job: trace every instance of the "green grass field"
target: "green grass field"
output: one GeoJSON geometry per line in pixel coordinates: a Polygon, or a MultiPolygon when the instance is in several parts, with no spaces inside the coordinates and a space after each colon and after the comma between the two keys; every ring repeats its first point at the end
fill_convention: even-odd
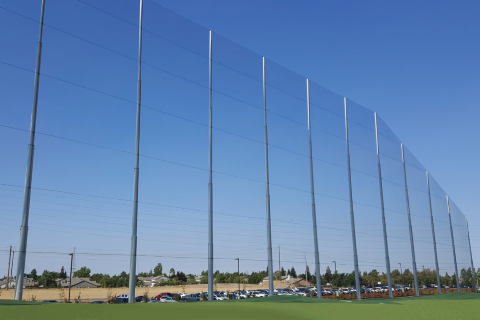
{"type": "Polygon", "coordinates": [[[80,319],[144,320],[157,319],[292,319],[316,319],[353,320],[366,319],[370,320],[379,319],[432,319],[436,320],[449,319],[480,319],[480,294],[466,293],[462,292],[420,297],[353,301],[321,300],[310,298],[283,296],[235,301],[224,301],[165,304],[143,304],[101,305],[79,304],[45,304],[34,302],[19,302],[7,300],[0,300],[0,319],[14,320],[19,319],[47,319],[51,320],[80,319]]]}

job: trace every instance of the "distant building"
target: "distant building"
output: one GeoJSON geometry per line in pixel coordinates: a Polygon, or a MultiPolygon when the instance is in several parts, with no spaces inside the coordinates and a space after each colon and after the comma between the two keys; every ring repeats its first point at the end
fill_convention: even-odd
{"type": "MultiPolygon", "coordinates": [[[[38,282],[34,281],[33,278],[24,278],[24,281],[23,288],[32,288],[36,286],[38,286],[38,282]]],[[[16,279],[14,278],[10,278],[9,281],[9,289],[14,289],[16,284],[16,279]]],[[[7,285],[7,281],[6,279],[0,281],[0,289],[6,289],[7,285]]]]}
{"type": "MultiPolygon", "coordinates": [[[[312,286],[312,284],[304,279],[298,278],[294,278],[289,275],[287,276],[281,276],[281,281],[286,283],[291,287],[301,287],[312,286]]],[[[268,282],[268,277],[265,277],[262,283],[268,282]]],[[[274,280],[279,280],[277,279],[276,279],[274,276],[274,280]]]]}
{"type": "MultiPolygon", "coordinates": [[[[72,278],[71,281],[71,288],[97,288],[101,286],[101,285],[94,281],[90,280],[90,278],[72,278]]],[[[63,288],[68,288],[70,285],[70,280],[71,279],[68,278],[64,279],[56,279],[57,285],[59,285],[63,288]]]]}
{"type": "Polygon", "coordinates": [[[169,280],[169,278],[164,276],[153,276],[151,277],[138,277],[138,280],[143,282],[147,287],[153,287],[158,283],[165,282],[169,280]]]}

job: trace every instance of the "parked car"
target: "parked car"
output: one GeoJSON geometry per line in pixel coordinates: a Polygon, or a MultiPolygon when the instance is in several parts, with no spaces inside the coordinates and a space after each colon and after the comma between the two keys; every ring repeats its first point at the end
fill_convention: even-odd
{"type": "Polygon", "coordinates": [[[213,297],[214,300],[228,300],[228,297],[225,296],[220,294],[214,294],[213,297]]]}
{"type": "Polygon", "coordinates": [[[122,297],[118,297],[117,296],[116,301],[117,304],[122,303],[128,303],[128,298],[122,298],[124,297],[120,298],[122,297]]]}
{"type": "Polygon", "coordinates": [[[58,301],[56,300],[44,300],[41,302],[55,303],[58,301]]]}
{"type": "Polygon", "coordinates": [[[183,299],[185,301],[200,301],[200,296],[196,294],[188,294],[190,295],[185,295],[183,299]]]}
{"type": "Polygon", "coordinates": [[[127,298],[128,300],[129,294],[119,294],[121,295],[117,296],[117,298],[127,298]]]}
{"type": "Polygon", "coordinates": [[[141,302],[143,300],[143,296],[139,296],[135,297],[135,302],[141,302]]]}
{"type": "Polygon", "coordinates": [[[157,298],[155,299],[159,300],[163,297],[172,297],[172,294],[169,292],[163,292],[165,293],[161,293],[155,297],[157,298]]]}
{"type": "Polygon", "coordinates": [[[175,303],[178,301],[175,301],[172,297],[166,296],[165,296],[161,298],[160,297],[159,302],[164,303],[175,303]]]}
{"type": "Polygon", "coordinates": [[[94,301],[90,302],[90,304],[105,304],[105,302],[103,301],[94,301]]]}

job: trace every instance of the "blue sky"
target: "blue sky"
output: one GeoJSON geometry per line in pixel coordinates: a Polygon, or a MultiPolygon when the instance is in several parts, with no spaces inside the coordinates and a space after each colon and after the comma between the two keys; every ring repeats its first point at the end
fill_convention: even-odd
{"type": "MultiPolygon", "coordinates": [[[[393,267],[411,266],[399,141],[407,145],[407,172],[412,189],[411,202],[419,266],[433,268],[424,165],[439,183],[432,186],[441,271],[452,273],[448,225],[445,221],[445,191],[459,208],[452,209],[453,217],[461,217],[460,210],[469,218],[474,258],[478,261],[480,219],[477,214],[479,185],[478,153],[475,147],[478,140],[479,64],[479,4],[475,2],[309,1],[177,1],[145,1],[144,24],[142,124],[140,177],[139,252],[139,271],[149,271],[156,263],[193,273],[206,269],[206,227],[208,115],[208,30],[214,30],[214,157],[215,235],[216,269],[235,271],[235,256],[245,260],[244,271],[260,270],[266,267],[265,206],[261,56],[267,57],[267,100],[269,113],[270,164],[274,249],[281,245],[282,267],[304,269],[304,251],[313,269],[308,160],[306,121],[305,77],[311,78],[312,131],[322,272],[335,259],[340,271],[352,271],[344,136],[343,96],[348,98],[355,209],[361,270],[382,269],[384,260],[375,147],[372,110],[378,112],[387,222],[393,267]],[[183,19],[158,4],[190,20],[183,19]]],[[[28,269],[56,269],[68,264],[68,255],[57,254],[78,248],[77,267],[88,265],[95,272],[117,273],[128,268],[129,241],[133,176],[138,30],[138,1],[100,2],[65,1],[50,0],[46,8],[43,58],[37,131],[69,140],[37,134],[29,246],[28,269]],[[109,149],[80,144],[71,140],[103,146],[109,149]]],[[[38,26],[38,21],[40,1],[1,2],[1,42],[8,44],[0,53],[1,125],[28,131],[38,26]]],[[[22,188],[24,180],[28,133],[1,127],[2,214],[5,220],[0,241],[2,249],[18,245],[18,229],[21,219],[22,188]]],[[[469,266],[463,238],[457,253],[462,266],[469,266]]]]}

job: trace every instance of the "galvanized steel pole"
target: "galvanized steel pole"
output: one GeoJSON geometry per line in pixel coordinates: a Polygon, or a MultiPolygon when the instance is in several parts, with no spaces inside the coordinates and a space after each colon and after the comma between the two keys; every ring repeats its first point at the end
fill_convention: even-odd
{"type": "Polygon", "coordinates": [[[350,156],[349,149],[348,127],[347,108],[347,102],[345,96],[344,101],[345,118],[346,140],[347,156],[348,178],[349,188],[350,210],[351,225],[352,235],[352,242],[354,258],[354,262],[355,276],[356,285],[357,299],[360,300],[361,298],[361,291],[360,286],[359,271],[357,249],[356,240],[355,225],[353,203],[352,185],[351,176],[350,156]]]}
{"type": "Polygon", "coordinates": [[[375,123],[376,146],[378,166],[379,184],[380,197],[381,205],[382,219],[383,235],[384,239],[385,257],[386,263],[387,279],[389,295],[390,298],[393,298],[391,279],[389,254],[388,245],[387,235],[386,222],[384,204],[383,189],[383,185],[381,171],[380,157],[379,150],[378,128],[377,119],[377,112],[374,113],[375,123]]]}
{"type": "Polygon", "coordinates": [[[266,80],[265,61],[265,57],[263,57],[263,86],[264,108],[264,134],[265,156],[266,180],[266,205],[267,239],[267,245],[268,267],[269,291],[269,296],[274,296],[273,271],[272,244],[271,235],[271,227],[270,206],[269,183],[268,153],[268,146],[267,123],[267,116],[266,91],[266,80]]]}
{"type": "Polygon", "coordinates": [[[466,216],[465,218],[466,220],[467,234],[469,246],[470,255],[471,259],[471,265],[473,281],[474,292],[477,293],[476,278],[475,280],[476,274],[474,266],[472,253],[470,239],[469,233],[468,220],[466,216]]]}
{"type": "Polygon", "coordinates": [[[437,251],[436,242],[435,230],[434,226],[433,213],[431,200],[431,196],[429,178],[429,173],[430,172],[426,171],[427,183],[428,192],[431,222],[432,234],[434,249],[435,261],[437,277],[437,281],[438,291],[440,295],[441,293],[441,286],[439,268],[437,251]]]}
{"type": "Polygon", "coordinates": [[[26,253],[28,233],[28,224],[30,204],[32,177],[33,171],[34,151],[34,147],[36,127],[36,122],[38,99],[41,60],[43,27],[44,23],[44,18],[45,0],[42,0],[39,37],[39,41],[37,45],[37,52],[34,85],[33,104],[32,111],[30,133],[30,140],[28,148],[27,167],[25,182],[23,212],[22,223],[20,231],[19,255],[17,265],[17,269],[15,291],[15,300],[22,300],[23,292],[24,273],[26,257],[26,253]]]}
{"type": "Polygon", "coordinates": [[[457,286],[457,291],[460,292],[460,285],[458,272],[457,263],[455,246],[454,239],[453,229],[452,225],[450,209],[449,202],[449,196],[447,195],[446,194],[448,212],[450,225],[451,238],[452,244],[453,254],[455,269],[456,280],[457,286]]]}
{"type": "Polygon", "coordinates": [[[322,298],[321,289],[320,263],[319,256],[318,241],[317,228],[316,215],[315,198],[314,187],[313,166],[312,145],[310,119],[310,106],[309,85],[309,81],[307,78],[306,82],[307,88],[307,106],[308,122],[309,144],[310,171],[311,196],[312,202],[312,221],[314,241],[315,257],[315,269],[317,284],[317,296],[320,300],[322,298]]]}
{"type": "Polygon", "coordinates": [[[409,199],[408,189],[407,182],[406,166],[405,163],[404,150],[403,143],[401,143],[402,160],[404,173],[405,188],[406,202],[408,219],[409,229],[410,241],[411,247],[412,261],[414,280],[414,285],[416,296],[419,296],[418,285],[417,271],[416,258],[414,244],[413,230],[412,227],[410,210],[409,199]]]}
{"type": "Polygon", "coordinates": [[[138,208],[138,196],[139,174],[139,159],[140,137],[141,102],[141,66],[142,44],[142,29],[143,7],[143,0],[140,0],[139,30],[139,40],[138,63],[137,101],[136,126],[136,140],[135,157],[134,180],[133,203],[132,228],[131,247],[130,275],[129,276],[129,290],[128,303],[135,303],[136,271],[137,243],[137,230],[138,208]]]}
{"type": "Polygon", "coordinates": [[[208,300],[213,300],[213,281],[214,283],[213,274],[213,181],[212,174],[213,176],[212,165],[213,158],[212,151],[212,31],[210,31],[209,36],[209,174],[208,197],[209,223],[208,236],[208,300]]]}
{"type": "Polygon", "coordinates": [[[71,266],[70,270],[69,285],[69,296],[68,300],[70,303],[71,292],[72,276],[73,260],[73,253],[72,253],[68,255],[72,256],[71,257],[71,266]]]}

